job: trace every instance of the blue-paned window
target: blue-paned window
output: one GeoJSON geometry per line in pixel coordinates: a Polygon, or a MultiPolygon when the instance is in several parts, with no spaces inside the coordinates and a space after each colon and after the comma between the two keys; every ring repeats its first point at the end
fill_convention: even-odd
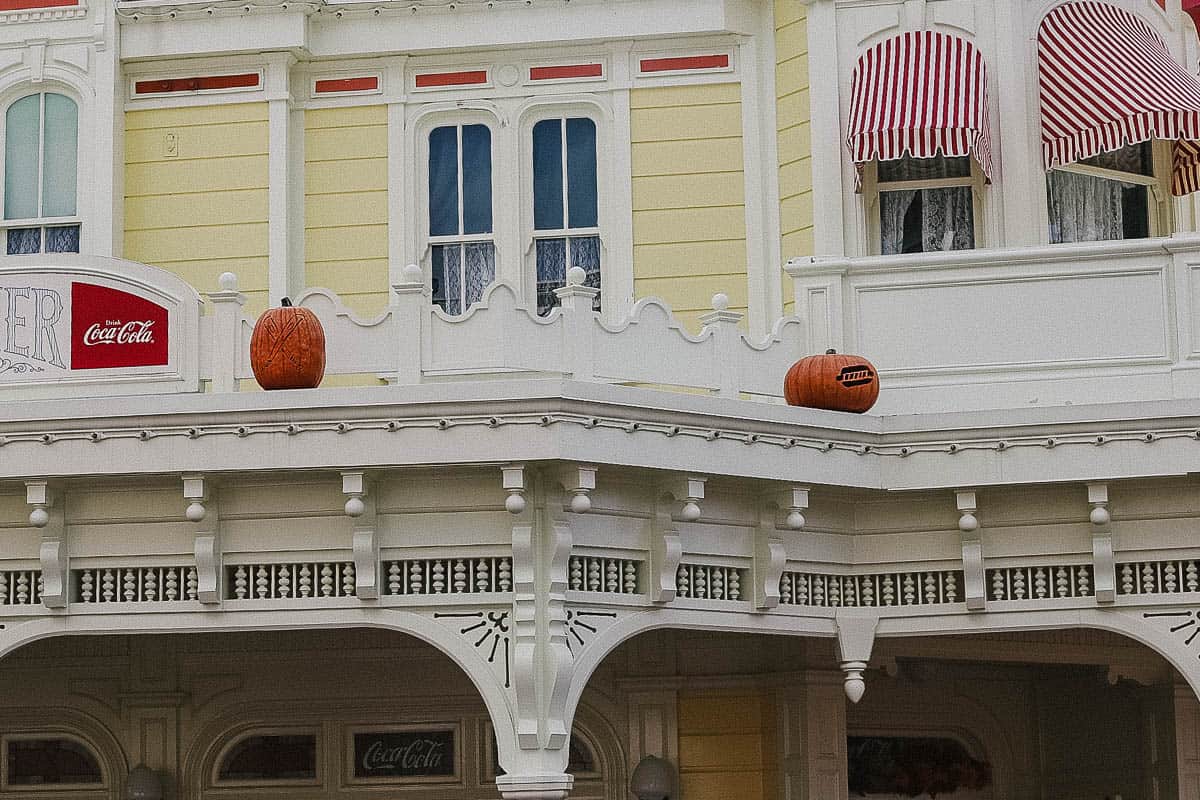
{"type": "Polygon", "coordinates": [[[46,252],[78,252],[80,248],[80,225],[77,216],[78,107],[70,97],[56,93],[41,93],[24,96],[9,105],[4,115],[4,179],[3,214],[7,255],[46,252]]]}
{"type": "Polygon", "coordinates": [[[491,131],[485,124],[440,126],[429,134],[428,187],[429,233],[434,301],[451,314],[460,314],[480,298],[495,276],[495,245],[493,232],[491,131]]]}
{"type": "Polygon", "coordinates": [[[597,142],[595,121],[587,118],[544,119],[535,124],[532,131],[534,224],[538,314],[548,314],[559,303],[554,290],[565,285],[567,269],[577,266],[583,268],[587,275],[585,285],[600,288],[601,245],[598,221],[597,142]]]}

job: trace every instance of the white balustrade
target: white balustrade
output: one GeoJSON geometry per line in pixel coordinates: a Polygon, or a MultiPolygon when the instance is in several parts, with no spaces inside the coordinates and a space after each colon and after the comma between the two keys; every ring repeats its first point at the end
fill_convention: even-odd
{"type": "MultiPolygon", "coordinates": [[[[565,375],[577,380],[616,383],[643,383],[703,389],[722,396],[781,397],[783,375],[796,360],[807,353],[798,318],[783,318],[763,340],[750,340],[738,327],[744,315],[727,310],[728,299],[720,293],[713,298],[714,310],[703,319],[704,326],[698,334],[688,333],[666,305],[656,299],[641,299],[622,317],[613,321],[592,310],[590,289],[574,283],[559,290],[561,305],[542,318],[520,301],[518,291],[501,281],[492,285],[480,301],[461,316],[451,317],[432,304],[419,270],[407,268],[406,281],[394,286],[393,304],[373,319],[359,319],[333,292],[313,288],[294,298],[295,304],[315,312],[324,329],[327,349],[326,375],[368,374],[404,384],[500,375],[565,375]]],[[[248,354],[253,321],[242,316],[243,295],[236,291],[236,278],[226,273],[220,291],[208,294],[214,312],[202,318],[202,374],[216,391],[231,391],[239,380],[252,378],[248,354]]]]}
{"type": "Polygon", "coordinates": [[[178,566],[156,567],[131,567],[97,568],[73,570],[73,600],[84,605],[139,602],[166,603],[193,600],[197,600],[197,580],[195,567],[178,566]]]}
{"type": "Polygon", "coordinates": [[[383,566],[385,577],[386,594],[390,596],[438,595],[449,594],[475,594],[496,592],[505,593],[511,592],[513,583],[511,559],[506,557],[480,557],[476,558],[458,558],[385,560],[383,566]]]}
{"type": "Polygon", "coordinates": [[[1193,559],[1118,563],[1117,568],[1117,590],[1120,595],[1177,594],[1200,592],[1200,562],[1193,559]]]}
{"type": "Polygon", "coordinates": [[[0,571],[0,606],[32,606],[41,603],[42,581],[42,573],[38,570],[18,570],[14,571],[0,571]]]}
{"type": "Polygon", "coordinates": [[[989,569],[985,572],[989,600],[998,601],[1044,600],[1048,599],[1090,597],[1095,595],[1093,566],[1085,564],[1047,565],[1023,566],[989,569]]]}
{"type": "Polygon", "coordinates": [[[640,576],[642,562],[632,559],[591,556],[573,556],[569,562],[569,571],[568,585],[571,590],[590,593],[637,594],[640,589],[640,576]]]}
{"type": "Polygon", "coordinates": [[[307,600],[355,597],[355,566],[351,561],[331,562],[271,563],[226,565],[225,597],[229,600],[307,600]]]}
{"type": "Polygon", "coordinates": [[[788,571],[783,574],[780,589],[780,602],[785,605],[832,608],[851,607],[879,607],[952,604],[962,602],[963,572],[955,570],[934,570],[845,575],[812,572],[788,571]]]}
{"type": "Polygon", "coordinates": [[[742,600],[742,587],[747,581],[748,570],[734,567],[687,563],[679,564],[676,575],[677,597],[682,598],[736,601],[742,600]]]}

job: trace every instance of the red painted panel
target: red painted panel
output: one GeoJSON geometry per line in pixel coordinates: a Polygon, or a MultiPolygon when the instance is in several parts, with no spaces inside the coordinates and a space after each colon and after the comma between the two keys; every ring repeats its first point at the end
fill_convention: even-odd
{"type": "Polygon", "coordinates": [[[120,290],[86,283],[72,282],[71,337],[71,370],[164,365],[168,363],[168,310],[148,300],[120,290]]]}
{"type": "Polygon", "coordinates": [[[0,11],[33,9],[54,7],[77,6],[79,0],[0,0],[0,11]]]}
{"type": "Polygon", "coordinates": [[[729,56],[725,54],[715,55],[646,59],[640,61],[640,68],[643,73],[654,72],[725,68],[729,67],[729,56]]]}
{"type": "Polygon", "coordinates": [[[417,75],[415,81],[416,87],[421,88],[464,85],[475,85],[487,83],[487,70],[475,70],[473,71],[466,71],[442,73],[430,73],[417,75]]]}
{"type": "Polygon", "coordinates": [[[552,66],[532,67],[530,71],[530,80],[546,80],[591,77],[601,77],[603,73],[603,64],[587,64],[552,66]]]}
{"type": "Polygon", "coordinates": [[[315,90],[316,94],[374,90],[378,88],[378,76],[338,79],[324,79],[315,81],[315,90]]]}
{"type": "Polygon", "coordinates": [[[256,73],[233,75],[207,76],[141,81],[135,82],[135,94],[149,94],[175,92],[212,90],[254,87],[259,85],[260,76],[256,73]]]}

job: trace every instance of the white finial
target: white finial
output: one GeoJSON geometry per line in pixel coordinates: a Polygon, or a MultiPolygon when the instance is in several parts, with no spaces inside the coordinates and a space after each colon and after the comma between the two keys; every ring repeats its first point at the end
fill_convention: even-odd
{"type": "Polygon", "coordinates": [[[232,272],[226,271],[219,276],[218,281],[221,290],[226,291],[237,291],[237,276],[232,272]]]}
{"type": "Polygon", "coordinates": [[[575,266],[570,268],[567,272],[566,280],[568,285],[576,286],[585,284],[587,276],[586,272],[582,267],[575,266]]]}
{"type": "Polygon", "coordinates": [[[423,283],[424,278],[422,269],[418,264],[408,264],[403,268],[402,273],[404,282],[409,283],[423,283]]]}
{"type": "Polygon", "coordinates": [[[49,516],[48,512],[44,507],[38,506],[31,511],[29,517],[29,521],[32,526],[36,528],[42,528],[46,527],[49,521],[49,516]]]}
{"type": "Polygon", "coordinates": [[[723,293],[718,293],[713,296],[711,302],[713,309],[717,311],[724,311],[728,310],[730,304],[730,300],[727,294],[723,293]]]}

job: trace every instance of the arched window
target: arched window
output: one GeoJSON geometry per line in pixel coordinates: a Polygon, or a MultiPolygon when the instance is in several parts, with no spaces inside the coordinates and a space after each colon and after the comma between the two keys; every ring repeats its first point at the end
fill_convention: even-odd
{"type": "Polygon", "coordinates": [[[20,789],[32,787],[52,786],[56,788],[89,788],[102,787],[105,782],[99,759],[87,745],[75,738],[44,736],[13,736],[4,738],[2,787],[8,789],[20,789]]]}
{"type": "Polygon", "coordinates": [[[565,286],[567,269],[578,266],[588,274],[584,285],[600,288],[600,235],[598,215],[597,142],[597,123],[587,117],[542,119],[532,128],[534,245],[536,254],[537,311],[541,316],[559,304],[553,290],[565,286]]]}
{"type": "Polygon", "coordinates": [[[484,290],[495,279],[496,257],[492,202],[492,140],[490,128],[482,123],[439,126],[429,133],[428,179],[429,239],[431,251],[433,300],[450,314],[459,315],[481,298],[484,290]]]}
{"type": "Polygon", "coordinates": [[[6,110],[4,122],[4,180],[3,213],[7,255],[45,252],[80,252],[80,225],[77,215],[78,108],[74,100],[62,94],[46,92],[28,95],[13,102],[6,110]]]}
{"type": "Polygon", "coordinates": [[[222,754],[218,761],[215,780],[219,784],[264,783],[314,783],[317,779],[317,741],[314,733],[279,733],[275,734],[250,734],[239,739],[222,754]]]}

